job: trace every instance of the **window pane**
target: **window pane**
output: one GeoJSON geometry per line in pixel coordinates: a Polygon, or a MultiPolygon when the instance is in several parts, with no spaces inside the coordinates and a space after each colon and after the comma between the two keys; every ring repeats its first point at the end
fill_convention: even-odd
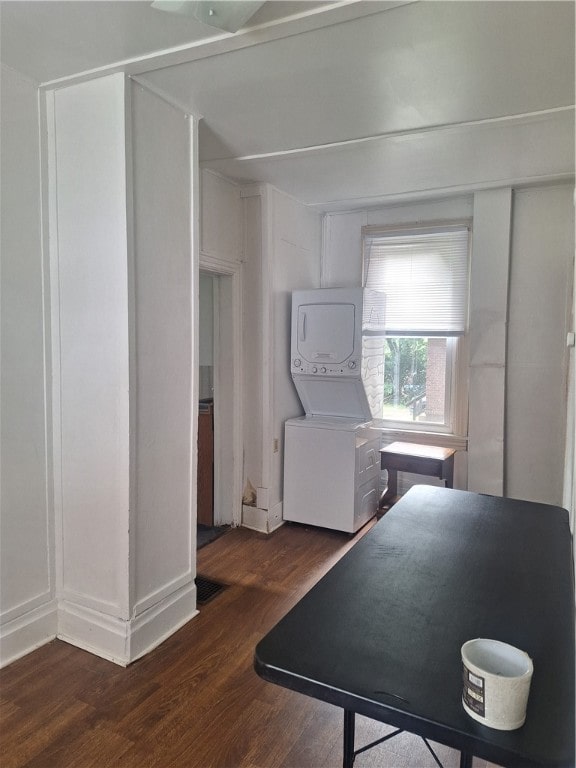
{"type": "Polygon", "coordinates": [[[447,339],[442,337],[387,337],[385,356],[385,386],[383,418],[389,420],[444,424],[446,420],[447,339]]]}

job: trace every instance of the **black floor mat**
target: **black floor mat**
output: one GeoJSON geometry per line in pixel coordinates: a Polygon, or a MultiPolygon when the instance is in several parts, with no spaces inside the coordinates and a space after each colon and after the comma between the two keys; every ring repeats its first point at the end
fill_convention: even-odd
{"type": "Polygon", "coordinates": [[[198,524],[197,527],[197,549],[200,549],[218,538],[230,529],[230,526],[209,526],[198,524]]]}
{"type": "Polygon", "coordinates": [[[197,589],[197,603],[200,605],[204,605],[225,589],[225,585],[212,581],[201,576],[197,576],[195,580],[197,589]]]}

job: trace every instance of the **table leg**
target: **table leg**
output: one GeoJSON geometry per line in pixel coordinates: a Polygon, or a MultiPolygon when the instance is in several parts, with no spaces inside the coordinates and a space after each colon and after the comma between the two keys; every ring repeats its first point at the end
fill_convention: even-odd
{"type": "Polygon", "coordinates": [[[460,764],[459,768],[472,768],[472,764],[473,756],[468,753],[460,752],[460,764]]]}
{"type": "Polygon", "coordinates": [[[343,756],[343,768],[352,768],[354,761],[354,748],[355,726],[355,713],[348,710],[344,710],[344,733],[343,756]]]}
{"type": "Polygon", "coordinates": [[[442,477],[445,481],[447,488],[453,488],[454,462],[454,454],[453,454],[443,462],[442,471],[442,477]]]}
{"type": "Polygon", "coordinates": [[[397,470],[391,469],[387,469],[387,486],[386,490],[381,499],[381,505],[385,505],[389,502],[393,501],[397,494],[397,470]]]}

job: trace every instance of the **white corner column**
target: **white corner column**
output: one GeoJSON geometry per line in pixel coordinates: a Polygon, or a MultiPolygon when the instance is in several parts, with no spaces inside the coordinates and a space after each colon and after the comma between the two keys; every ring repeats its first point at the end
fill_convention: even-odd
{"type": "Polygon", "coordinates": [[[132,572],[130,660],[140,657],[196,614],[196,482],[198,374],[197,303],[198,249],[193,208],[197,144],[196,121],[135,82],[131,82],[131,117],[133,224],[133,280],[131,292],[131,424],[134,440],[131,460],[133,521],[130,548],[132,572]]]}
{"type": "Polygon", "coordinates": [[[54,446],[58,592],[59,602],[58,637],[123,664],[128,661],[130,594],[128,575],[130,513],[129,378],[129,354],[126,175],[125,86],[121,74],[58,90],[54,95],[54,166],[55,220],[50,223],[53,235],[52,282],[54,381],[54,446]]]}
{"type": "Polygon", "coordinates": [[[129,82],[121,73],[55,91],[53,98],[53,187],[56,203],[51,222],[54,377],[54,445],[58,588],[58,637],[123,665],[151,649],[195,614],[194,461],[195,432],[192,363],[194,355],[193,322],[191,199],[191,123],[181,112],[129,82]]]}

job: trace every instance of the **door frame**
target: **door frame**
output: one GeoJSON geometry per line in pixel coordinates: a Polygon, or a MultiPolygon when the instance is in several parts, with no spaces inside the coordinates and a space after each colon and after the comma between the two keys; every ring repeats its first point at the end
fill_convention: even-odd
{"type": "Polygon", "coordinates": [[[242,473],[243,469],[242,410],[242,264],[224,261],[200,252],[199,271],[219,278],[214,304],[214,525],[240,526],[242,519],[242,473]]]}

